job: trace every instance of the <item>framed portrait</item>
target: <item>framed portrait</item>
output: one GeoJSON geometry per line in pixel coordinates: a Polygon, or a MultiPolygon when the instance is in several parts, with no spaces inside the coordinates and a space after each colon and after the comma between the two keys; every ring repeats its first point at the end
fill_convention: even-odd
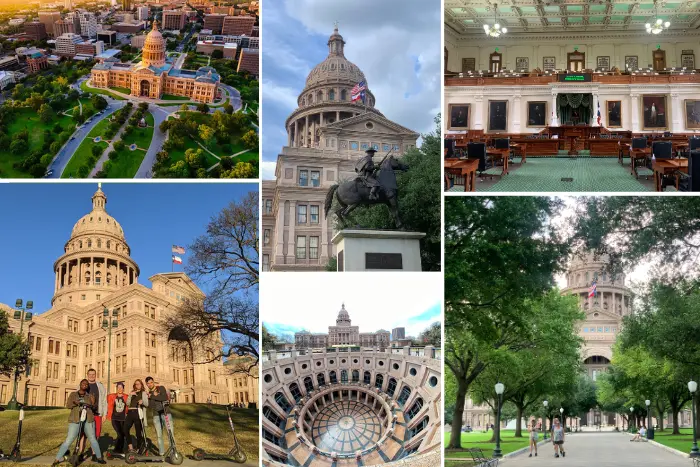
{"type": "Polygon", "coordinates": [[[527,127],[546,127],[547,109],[547,101],[530,101],[527,105],[527,127]]]}
{"type": "Polygon", "coordinates": [[[516,65],[515,67],[516,71],[522,71],[520,70],[529,71],[529,58],[527,57],[516,57],[516,62],[515,60],[516,65]]]}
{"type": "Polygon", "coordinates": [[[622,110],[621,101],[618,100],[614,101],[606,101],[607,120],[606,120],[608,128],[622,128],[622,110]]]}
{"type": "Polygon", "coordinates": [[[488,108],[489,112],[488,119],[488,131],[507,131],[507,107],[508,101],[504,100],[492,101],[490,99],[488,108]]]}
{"type": "Polygon", "coordinates": [[[690,69],[695,69],[694,51],[690,50],[684,50],[682,54],[681,55],[681,67],[684,67],[690,69]]]}
{"type": "Polygon", "coordinates": [[[642,114],[643,130],[663,130],[667,129],[667,119],[669,114],[665,95],[641,95],[642,105],[642,114]]]}
{"type": "Polygon", "coordinates": [[[462,61],[462,72],[475,71],[476,67],[476,59],[474,58],[463,58],[462,61]]]}
{"type": "Polygon", "coordinates": [[[636,70],[639,68],[638,65],[638,56],[625,56],[625,69],[628,70],[636,70]]]}
{"type": "Polygon", "coordinates": [[[691,130],[696,130],[700,129],[700,100],[695,100],[687,99],[684,101],[685,115],[685,125],[686,129],[691,130]]]}
{"type": "Polygon", "coordinates": [[[543,69],[544,71],[551,70],[555,70],[556,68],[556,57],[543,57],[543,69]]]}
{"type": "Polygon", "coordinates": [[[470,104],[449,104],[448,109],[449,121],[448,130],[466,130],[469,128],[470,104]]]}
{"type": "Polygon", "coordinates": [[[602,71],[609,71],[610,69],[610,56],[598,56],[596,62],[597,60],[597,69],[598,69],[602,71]]]}

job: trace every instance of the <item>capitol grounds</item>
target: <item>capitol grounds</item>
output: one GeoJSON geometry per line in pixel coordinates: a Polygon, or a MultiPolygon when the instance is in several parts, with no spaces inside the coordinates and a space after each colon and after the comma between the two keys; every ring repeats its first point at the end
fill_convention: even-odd
{"type": "MultiPolygon", "coordinates": [[[[178,452],[190,457],[195,447],[226,454],[234,445],[225,405],[232,405],[231,416],[239,442],[247,455],[247,465],[257,465],[259,444],[257,362],[258,319],[256,270],[246,269],[246,290],[228,287],[226,277],[242,274],[230,256],[214,258],[202,252],[213,242],[232,252],[234,243],[249,241],[258,217],[258,185],[232,184],[128,184],[106,183],[102,186],[71,184],[7,184],[0,189],[3,199],[16,199],[15,204],[2,207],[2,216],[11,217],[30,208],[59,233],[48,240],[42,231],[20,234],[6,230],[0,235],[7,243],[26,246],[23,265],[0,277],[4,287],[0,302],[0,347],[12,351],[0,353],[0,407],[0,448],[8,454],[16,439],[18,414],[15,401],[25,404],[21,451],[23,464],[50,465],[65,438],[69,411],[63,407],[89,368],[96,369],[97,380],[113,393],[116,381],[122,381],[129,393],[135,380],[151,376],[169,391],[178,452]],[[176,199],[182,213],[189,213],[174,220],[169,213],[141,209],[140,199],[176,199]],[[213,318],[239,333],[213,328],[200,329],[194,321],[213,318]],[[235,317],[215,316],[230,306],[243,307],[235,317]],[[58,212],[49,204],[35,201],[60,198],[64,207],[58,212]],[[227,228],[230,233],[212,238],[207,232],[227,228]],[[220,272],[215,279],[199,267],[213,267],[220,272]]],[[[98,440],[103,451],[114,448],[115,432],[107,419],[98,440]]],[[[254,246],[244,252],[248,261],[259,256],[254,246]]],[[[152,441],[156,439],[150,419],[145,433],[152,441]]]]}
{"type": "Polygon", "coordinates": [[[445,203],[445,463],[454,466],[471,462],[470,448],[481,448],[486,458],[501,457],[507,465],[555,465],[550,431],[543,442],[543,420],[549,432],[554,416],[562,419],[565,429],[566,463],[577,466],[690,465],[688,458],[696,455],[693,408],[700,359],[700,343],[697,339],[700,306],[697,223],[700,219],[700,207],[694,198],[623,197],[447,197],[445,203]],[[538,426],[539,457],[528,457],[529,434],[527,427],[533,419],[538,426]],[[653,428],[646,443],[629,442],[640,427],[653,428]]]}
{"type": "MultiPolygon", "coordinates": [[[[79,62],[68,59],[28,76],[3,93],[4,100],[0,108],[0,164],[0,178],[255,178],[258,174],[258,80],[246,72],[237,72],[235,60],[216,59],[194,52],[198,35],[185,34],[181,40],[182,52],[171,51],[167,54],[175,69],[193,67],[212,66],[221,77],[215,101],[208,104],[195,102],[186,97],[163,94],[160,99],[131,96],[126,88],[99,88],[91,86],[90,75],[95,62],[79,62]]],[[[142,57],[124,52],[122,60],[127,63],[139,63],[142,57]]]]}

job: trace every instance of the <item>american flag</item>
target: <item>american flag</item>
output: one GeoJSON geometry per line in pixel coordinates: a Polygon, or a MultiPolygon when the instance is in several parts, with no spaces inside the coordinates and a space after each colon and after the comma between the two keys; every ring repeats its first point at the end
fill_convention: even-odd
{"type": "Polygon", "coordinates": [[[588,297],[595,297],[597,293],[596,283],[595,280],[589,288],[589,292],[588,297]]]}
{"type": "Polygon", "coordinates": [[[351,98],[352,102],[359,100],[365,101],[365,90],[367,89],[365,81],[361,81],[352,88],[351,93],[351,98]]]}
{"type": "Polygon", "coordinates": [[[184,247],[176,245],[173,245],[172,248],[172,253],[183,254],[185,254],[186,251],[184,247]]]}
{"type": "Polygon", "coordinates": [[[597,110],[597,123],[599,127],[601,124],[601,115],[600,108],[600,104],[598,101],[597,110]]]}

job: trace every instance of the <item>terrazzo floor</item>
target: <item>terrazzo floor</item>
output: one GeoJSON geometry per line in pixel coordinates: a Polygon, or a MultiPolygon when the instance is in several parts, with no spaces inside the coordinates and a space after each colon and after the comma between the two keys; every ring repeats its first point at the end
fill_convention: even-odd
{"type": "Polygon", "coordinates": [[[341,454],[353,454],[357,451],[367,449],[378,442],[382,433],[381,423],[377,415],[368,407],[361,403],[354,401],[339,401],[324,407],[314,419],[312,426],[312,438],[315,445],[324,450],[341,454]]]}

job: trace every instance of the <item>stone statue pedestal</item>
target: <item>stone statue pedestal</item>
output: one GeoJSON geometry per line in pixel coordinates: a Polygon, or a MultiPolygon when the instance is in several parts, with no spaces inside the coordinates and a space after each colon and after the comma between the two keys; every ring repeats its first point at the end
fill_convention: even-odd
{"type": "Polygon", "coordinates": [[[419,241],[426,233],[386,230],[345,229],[340,231],[333,237],[332,241],[336,248],[337,256],[337,271],[421,271],[421,262],[419,241]]]}

